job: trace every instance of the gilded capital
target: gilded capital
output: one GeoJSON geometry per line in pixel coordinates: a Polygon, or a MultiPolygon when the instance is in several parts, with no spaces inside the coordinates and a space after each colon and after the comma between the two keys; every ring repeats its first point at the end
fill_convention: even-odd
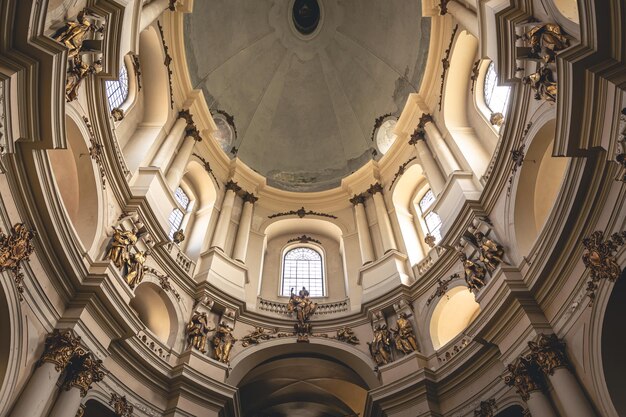
{"type": "Polygon", "coordinates": [[[68,369],[63,386],[64,390],[69,390],[72,388],[76,388],[80,390],[81,397],[85,397],[92,386],[92,384],[103,380],[105,373],[101,360],[97,359],[91,352],[85,352],[84,354],[74,357],[70,363],[68,369]]]}
{"type": "Polygon", "coordinates": [[[541,391],[543,387],[543,383],[540,372],[530,357],[520,357],[513,363],[508,365],[507,367],[509,374],[505,376],[505,384],[509,386],[514,387],[523,400],[527,401],[530,397],[530,393],[536,391],[541,391]]]}
{"type": "Polygon", "coordinates": [[[535,342],[528,342],[533,359],[546,375],[553,375],[556,368],[567,367],[569,364],[565,350],[565,343],[558,339],[558,337],[554,334],[547,335],[542,333],[535,342]]]}
{"type": "Polygon", "coordinates": [[[258,199],[253,193],[245,192],[242,197],[243,201],[247,203],[255,204],[258,199]]]}
{"type": "Polygon", "coordinates": [[[226,190],[229,191],[233,191],[237,194],[240,190],[241,192],[241,187],[235,182],[231,180],[229,180],[225,185],[226,190]]]}
{"type": "Polygon", "coordinates": [[[370,185],[369,189],[366,191],[370,194],[373,195],[377,193],[381,193],[382,195],[383,190],[383,186],[379,183],[377,181],[377,183],[370,185]]]}
{"type": "Polygon", "coordinates": [[[366,200],[366,196],[364,194],[360,194],[356,195],[356,194],[351,198],[349,199],[350,203],[356,206],[358,204],[364,204],[366,200]]]}
{"type": "Polygon", "coordinates": [[[122,417],[131,417],[134,410],[134,406],[128,402],[126,396],[121,396],[115,393],[112,393],[109,403],[113,408],[117,416],[122,417]]]}
{"type": "Polygon", "coordinates": [[[38,363],[38,365],[45,363],[51,363],[55,365],[55,370],[59,372],[63,371],[67,366],[76,353],[84,351],[80,344],[80,336],[77,336],[73,330],[69,329],[54,329],[54,331],[46,336],[44,352],[38,363]]]}

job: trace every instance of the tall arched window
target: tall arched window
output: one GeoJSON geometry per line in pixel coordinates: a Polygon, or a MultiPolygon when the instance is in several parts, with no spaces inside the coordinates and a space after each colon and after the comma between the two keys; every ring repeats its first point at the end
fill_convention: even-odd
{"type": "Polygon", "coordinates": [[[292,287],[296,293],[304,286],[309,292],[311,297],[321,297],[325,296],[325,288],[324,283],[322,257],[319,252],[309,247],[296,247],[285,252],[283,260],[281,295],[289,297],[292,287]]]}
{"type": "Polygon", "coordinates": [[[172,211],[169,217],[170,229],[169,237],[172,239],[175,232],[181,229],[185,213],[186,213],[190,203],[190,198],[181,187],[178,187],[174,194],[175,199],[179,206],[172,211]]]}
{"type": "Polygon", "coordinates": [[[491,62],[486,72],[484,82],[484,99],[485,103],[493,115],[495,113],[501,113],[504,117],[506,114],[508,101],[510,93],[510,87],[498,86],[498,76],[495,70],[495,66],[493,62],[491,62]]]}
{"type": "Polygon", "coordinates": [[[105,82],[105,87],[110,110],[120,107],[126,100],[128,96],[128,72],[125,64],[123,62],[120,68],[119,76],[118,80],[108,81],[105,82]]]}
{"type": "Polygon", "coordinates": [[[435,243],[438,243],[441,239],[441,228],[442,224],[441,219],[438,214],[431,210],[432,206],[436,199],[433,192],[430,188],[420,200],[418,204],[426,228],[425,232],[431,235],[435,238],[435,243]]]}

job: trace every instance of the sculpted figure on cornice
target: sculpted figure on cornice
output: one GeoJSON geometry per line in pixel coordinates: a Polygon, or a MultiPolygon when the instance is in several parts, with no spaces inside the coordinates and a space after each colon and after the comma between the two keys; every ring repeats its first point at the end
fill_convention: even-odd
{"type": "Polygon", "coordinates": [[[354,333],[354,332],[351,328],[347,327],[343,327],[343,328],[337,330],[336,335],[336,339],[342,342],[348,343],[349,344],[356,345],[360,343],[359,339],[358,338],[354,333]]]}
{"type": "Polygon", "coordinates": [[[125,231],[119,228],[115,228],[106,256],[107,259],[110,259],[117,268],[122,268],[130,257],[130,246],[137,242],[137,235],[132,231],[125,231]]]}
{"type": "Polygon", "coordinates": [[[482,232],[478,231],[475,234],[480,254],[480,261],[484,263],[485,267],[491,272],[495,270],[499,264],[503,262],[504,250],[502,246],[497,242],[487,237],[482,232]]]}
{"type": "Polygon", "coordinates": [[[311,324],[308,322],[310,318],[315,312],[318,304],[309,299],[309,292],[304,286],[296,295],[292,287],[290,298],[288,305],[288,311],[291,315],[295,312],[297,321],[294,327],[299,342],[308,342],[308,336],[311,332],[311,324]]]}
{"type": "Polygon", "coordinates": [[[535,26],[522,35],[522,39],[528,43],[531,49],[531,57],[543,60],[546,63],[555,61],[556,53],[568,47],[569,43],[568,38],[564,35],[560,26],[554,23],[547,23],[535,26]]]}
{"type": "Polygon", "coordinates": [[[392,359],[391,354],[391,333],[385,324],[379,324],[374,329],[374,337],[372,342],[368,342],[370,352],[374,360],[378,366],[384,365],[390,363],[392,359]]]}
{"type": "Polygon", "coordinates": [[[408,354],[417,350],[417,345],[413,329],[411,324],[407,317],[406,313],[399,313],[397,320],[397,329],[391,329],[392,334],[393,332],[394,343],[397,350],[405,354],[408,354]]]}
{"type": "Polygon", "coordinates": [[[221,322],[216,330],[214,335],[212,339],[213,351],[213,355],[215,359],[223,363],[228,363],[231,350],[234,344],[237,340],[232,334],[233,329],[227,324],[223,322],[221,322]]]}
{"type": "Polygon", "coordinates": [[[208,327],[208,315],[204,312],[195,311],[186,327],[187,341],[188,346],[196,349],[203,353],[206,353],[207,336],[210,331],[215,330],[208,327]]]}
{"type": "Polygon", "coordinates": [[[88,64],[83,61],[80,56],[76,56],[68,62],[65,93],[67,103],[73,101],[78,98],[78,90],[83,80],[92,74],[99,73],[102,69],[102,62],[99,60],[94,61],[92,64],[88,64]]]}
{"type": "Polygon", "coordinates": [[[68,48],[68,58],[72,58],[76,56],[85,49],[83,45],[86,36],[90,33],[102,32],[103,28],[95,26],[87,17],[87,10],[82,10],[77,16],[76,21],[68,21],[51,36],[51,38],[61,43],[68,48]]]}
{"type": "Polygon", "coordinates": [[[138,251],[129,255],[126,264],[126,273],[125,277],[129,286],[132,289],[142,281],[144,276],[144,265],[146,261],[146,253],[142,251],[138,251]]]}
{"type": "Polygon", "coordinates": [[[276,329],[271,332],[266,332],[265,328],[259,327],[255,327],[255,329],[247,335],[241,339],[242,345],[243,347],[247,347],[252,345],[256,345],[263,341],[269,340],[274,338],[277,331],[276,329]]]}
{"type": "Polygon", "coordinates": [[[470,291],[475,292],[479,291],[485,284],[486,273],[486,269],[482,266],[467,258],[467,257],[464,253],[460,253],[459,258],[463,264],[465,281],[470,291]]]}
{"type": "Polygon", "coordinates": [[[545,66],[540,66],[537,71],[527,76],[523,77],[522,82],[530,86],[535,92],[534,98],[537,100],[543,100],[552,102],[556,102],[557,94],[558,91],[556,82],[554,78],[552,70],[545,66]]]}

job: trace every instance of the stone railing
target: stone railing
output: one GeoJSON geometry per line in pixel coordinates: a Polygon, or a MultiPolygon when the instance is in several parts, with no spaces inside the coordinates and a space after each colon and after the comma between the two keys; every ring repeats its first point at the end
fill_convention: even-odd
{"type": "Polygon", "coordinates": [[[436,354],[438,362],[442,364],[447,362],[459,353],[469,344],[470,338],[464,335],[457,343],[456,343],[448,347],[447,349],[439,351],[436,354]]]}
{"type": "Polygon", "coordinates": [[[154,339],[152,336],[143,331],[139,331],[137,336],[141,342],[142,342],[160,358],[167,363],[171,355],[170,349],[168,348],[159,341],[154,339]]]}
{"type": "MultiPolygon", "coordinates": [[[[317,309],[313,317],[325,315],[330,315],[349,311],[350,308],[349,299],[345,299],[340,301],[323,303],[318,303],[317,309]]],[[[259,297],[257,300],[257,306],[260,311],[264,311],[279,315],[289,315],[288,308],[288,303],[266,300],[259,297]]]]}
{"type": "Polygon", "coordinates": [[[435,264],[436,260],[440,258],[443,253],[445,252],[445,248],[439,246],[435,246],[435,248],[431,249],[424,259],[417,263],[414,267],[415,272],[418,277],[423,275],[435,264]]]}
{"type": "Polygon", "coordinates": [[[179,246],[172,242],[169,242],[166,246],[167,251],[179,266],[190,276],[192,275],[195,268],[195,263],[183,252],[181,250],[179,246]]]}

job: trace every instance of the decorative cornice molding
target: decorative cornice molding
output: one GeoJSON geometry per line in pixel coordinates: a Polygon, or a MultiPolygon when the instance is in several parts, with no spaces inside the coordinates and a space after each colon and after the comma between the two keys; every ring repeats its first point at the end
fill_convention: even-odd
{"type": "Polygon", "coordinates": [[[276,213],[268,216],[269,219],[280,217],[293,215],[297,215],[299,218],[303,218],[308,215],[337,219],[337,216],[330,214],[308,210],[303,207],[299,208],[301,209],[296,210],[292,210],[285,212],[276,213]]]}
{"type": "Polygon", "coordinates": [[[208,174],[214,179],[214,182],[218,189],[221,189],[220,184],[212,169],[210,164],[205,158],[201,156],[196,153],[192,153],[192,155],[199,159],[202,163],[203,167],[208,174]]]}
{"type": "MultiPolygon", "coordinates": [[[[446,75],[450,65],[450,60],[449,62],[451,51],[455,37],[459,27],[458,24],[453,28],[451,37],[448,48],[444,51],[444,57],[442,60],[442,66],[441,83],[439,97],[438,105],[438,109],[441,111],[446,75]]],[[[442,0],[442,4],[447,4],[447,0],[442,0]]]]}
{"type": "Polygon", "coordinates": [[[174,107],[173,86],[172,79],[173,72],[171,68],[171,64],[173,59],[169,53],[169,49],[166,43],[165,38],[163,27],[160,21],[161,20],[157,20],[157,26],[159,30],[165,57],[164,62],[165,67],[166,65],[169,85],[170,104],[170,108],[173,109],[174,107]]]}
{"type": "Polygon", "coordinates": [[[418,157],[414,156],[410,158],[405,162],[398,167],[398,169],[394,175],[389,187],[389,190],[391,190],[396,181],[404,174],[408,165],[418,157]]]}
{"type": "Polygon", "coordinates": [[[288,240],[287,243],[292,243],[296,242],[303,243],[316,243],[320,245],[322,244],[320,241],[305,234],[301,235],[301,236],[294,238],[288,240]]]}

